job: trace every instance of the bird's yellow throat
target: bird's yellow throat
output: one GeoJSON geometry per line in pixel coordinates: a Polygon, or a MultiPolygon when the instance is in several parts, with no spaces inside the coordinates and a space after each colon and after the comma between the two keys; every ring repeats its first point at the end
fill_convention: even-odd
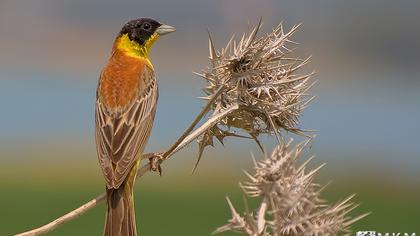
{"type": "Polygon", "coordinates": [[[158,33],[154,33],[147,41],[146,40],[143,46],[138,43],[129,39],[128,34],[125,34],[120,37],[118,42],[117,45],[118,49],[119,49],[125,52],[129,56],[145,60],[147,61],[147,64],[153,68],[149,58],[149,54],[152,46],[154,43],[159,37],[158,33]]]}

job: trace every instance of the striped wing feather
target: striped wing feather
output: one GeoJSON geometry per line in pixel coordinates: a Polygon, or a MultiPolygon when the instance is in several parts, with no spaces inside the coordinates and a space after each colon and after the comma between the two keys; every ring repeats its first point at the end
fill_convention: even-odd
{"type": "Polygon", "coordinates": [[[131,169],[138,153],[142,153],[144,149],[152,128],[158,96],[158,90],[156,81],[152,70],[145,69],[139,79],[144,83],[135,101],[122,111],[114,112],[106,108],[98,97],[96,104],[96,143],[99,162],[106,180],[108,188],[118,188],[124,181],[131,169]]]}

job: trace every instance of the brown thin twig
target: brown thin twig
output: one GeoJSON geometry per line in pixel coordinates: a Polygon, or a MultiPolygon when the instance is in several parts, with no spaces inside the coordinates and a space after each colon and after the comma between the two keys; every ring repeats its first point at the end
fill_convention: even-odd
{"type": "MultiPolygon", "coordinates": [[[[163,157],[160,161],[161,162],[168,159],[177,152],[189,144],[202,134],[208,129],[213,126],[227,115],[238,108],[238,106],[233,106],[217,114],[215,114],[204,123],[200,127],[193,131],[194,126],[203,118],[207,112],[202,112],[209,109],[209,104],[214,101],[212,98],[199,114],[194,121],[195,125],[194,124],[193,128],[191,124],[187,130],[180,136],[184,139],[179,139],[176,141],[177,145],[172,145],[165,153],[163,157]],[[184,134],[188,131],[187,135],[184,134]]],[[[27,236],[40,235],[46,233],[55,229],[61,225],[74,219],[105,201],[106,193],[99,194],[100,195],[74,210],[58,218],[53,221],[38,228],[15,235],[16,236],[27,236]]],[[[139,178],[151,170],[151,164],[149,163],[140,168],[137,173],[136,178],[139,178]]],[[[157,153],[150,153],[143,155],[149,157],[158,156],[157,153]]]]}
{"type": "Polygon", "coordinates": [[[103,193],[81,206],[74,210],[58,218],[51,222],[40,227],[23,233],[17,234],[15,235],[18,236],[28,236],[39,235],[44,234],[53,230],[57,228],[61,225],[70,221],[78,217],[89,210],[95,207],[99,204],[105,201],[106,195],[107,194],[103,193]]]}

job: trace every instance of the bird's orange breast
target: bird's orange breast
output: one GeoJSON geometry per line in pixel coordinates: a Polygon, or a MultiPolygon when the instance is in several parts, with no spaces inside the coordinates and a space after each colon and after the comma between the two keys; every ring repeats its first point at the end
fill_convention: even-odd
{"type": "Polygon", "coordinates": [[[98,96],[102,103],[109,109],[116,111],[124,109],[132,103],[136,98],[141,87],[142,87],[140,77],[145,69],[147,62],[143,59],[131,57],[124,52],[114,48],[114,51],[108,63],[103,70],[100,79],[98,91],[98,96]]]}

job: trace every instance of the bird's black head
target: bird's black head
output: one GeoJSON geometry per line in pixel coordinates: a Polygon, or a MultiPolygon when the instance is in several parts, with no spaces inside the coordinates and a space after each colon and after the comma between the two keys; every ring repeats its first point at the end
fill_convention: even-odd
{"type": "Polygon", "coordinates": [[[127,34],[130,40],[136,42],[141,45],[145,45],[148,40],[155,34],[161,35],[169,33],[175,31],[175,28],[158,22],[155,20],[148,18],[140,18],[138,19],[132,20],[125,24],[119,34],[120,37],[127,34]]]}

